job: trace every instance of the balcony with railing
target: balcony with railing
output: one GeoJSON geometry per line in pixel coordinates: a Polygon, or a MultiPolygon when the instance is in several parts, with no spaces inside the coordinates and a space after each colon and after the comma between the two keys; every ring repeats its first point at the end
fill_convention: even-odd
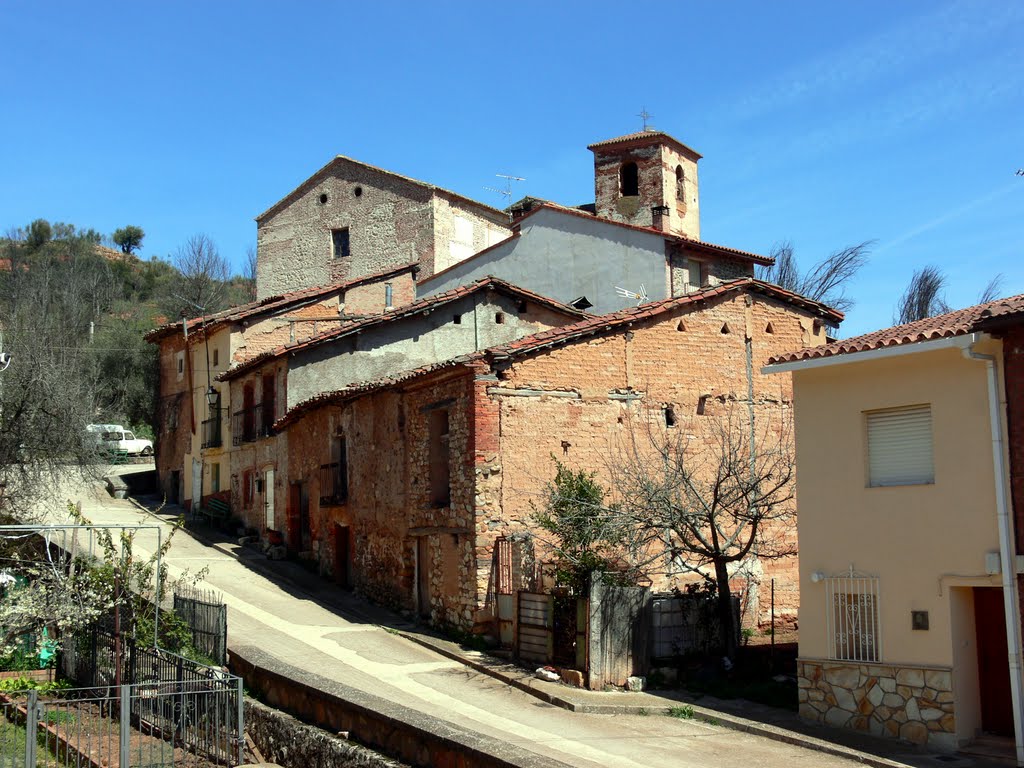
{"type": "Polygon", "coordinates": [[[202,449],[221,447],[222,443],[221,416],[219,408],[211,410],[211,418],[201,422],[201,433],[202,437],[201,446],[202,449]]]}
{"type": "Polygon", "coordinates": [[[233,413],[233,444],[237,447],[243,443],[258,440],[271,434],[272,417],[263,404],[258,404],[233,413]]]}
{"type": "Polygon", "coordinates": [[[320,466],[320,505],[336,505],[344,503],[347,499],[347,479],[340,462],[334,462],[320,466]]]}

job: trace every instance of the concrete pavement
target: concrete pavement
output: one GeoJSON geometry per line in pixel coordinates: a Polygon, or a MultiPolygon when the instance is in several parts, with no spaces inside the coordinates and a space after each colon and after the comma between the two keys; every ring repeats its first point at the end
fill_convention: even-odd
{"type": "MultiPolygon", "coordinates": [[[[357,691],[389,703],[412,719],[452,730],[492,750],[506,750],[509,765],[621,766],[625,768],[669,764],[676,766],[820,766],[828,768],[867,762],[879,766],[907,765],[982,768],[993,764],[975,758],[926,755],[900,745],[804,726],[794,716],[741,702],[693,701],[682,694],[589,692],[540,682],[517,667],[463,649],[387,611],[365,603],[317,578],[295,563],[273,562],[208,530],[202,540],[179,531],[166,561],[173,576],[206,568],[204,585],[220,591],[229,607],[229,647],[267,659],[323,687],[357,691]],[[695,717],[682,719],[663,714],[683,702],[692,705],[695,717]]],[[[125,500],[111,499],[100,485],[89,485],[69,493],[94,523],[124,524],[157,522],[169,529],[174,516],[169,508],[156,515],[125,500]]],[[[137,539],[136,550],[152,551],[156,537],[145,533],[137,539]]]]}

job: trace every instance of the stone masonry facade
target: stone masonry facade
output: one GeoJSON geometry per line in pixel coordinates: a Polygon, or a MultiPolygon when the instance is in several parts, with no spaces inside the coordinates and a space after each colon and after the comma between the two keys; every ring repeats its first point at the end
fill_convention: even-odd
{"type": "Polygon", "coordinates": [[[798,661],[799,711],[802,718],[826,725],[868,732],[876,736],[895,738],[945,751],[956,749],[954,697],[952,685],[952,670],[947,667],[930,667],[805,659],[798,661]]]}
{"type": "Polygon", "coordinates": [[[353,279],[410,263],[419,264],[425,277],[451,264],[453,253],[465,257],[510,234],[508,218],[502,212],[423,183],[343,157],[338,157],[257,218],[257,298],[261,298],[301,288],[353,279]],[[345,253],[333,234],[343,232],[345,253]]]}

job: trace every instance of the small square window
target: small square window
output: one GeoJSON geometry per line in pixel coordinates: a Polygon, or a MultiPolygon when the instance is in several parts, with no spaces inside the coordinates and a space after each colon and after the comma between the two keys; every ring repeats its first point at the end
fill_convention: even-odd
{"type": "Polygon", "coordinates": [[[495,324],[504,324],[505,316],[503,312],[497,312],[495,315],[495,324]]]}
{"type": "Polygon", "coordinates": [[[349,229],[347,228],[336,229],[332,230],[332,236],[333,254],[334,258],[342,258],[350,256],[350,242],[349,229]]]}

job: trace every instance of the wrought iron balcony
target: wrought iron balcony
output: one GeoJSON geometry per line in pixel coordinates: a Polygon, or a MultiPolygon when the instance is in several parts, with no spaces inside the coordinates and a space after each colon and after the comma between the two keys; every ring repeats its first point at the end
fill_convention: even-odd
{"type": "Polygon", "coordinates": [[[211,418],[201,422],[201,433],[202,437],[201,448],[213,448],[222,446],[222,437],[220,408],[211,410],[211,418]]]}
{"type": "Polygon", "coordinates": [[[257,404],[233,414],[232,435],[233,445],[238,446],[245,442],[250,442],[270,435],[272,419],[268,419],[266,410],[262,404],[257,404]]]}

